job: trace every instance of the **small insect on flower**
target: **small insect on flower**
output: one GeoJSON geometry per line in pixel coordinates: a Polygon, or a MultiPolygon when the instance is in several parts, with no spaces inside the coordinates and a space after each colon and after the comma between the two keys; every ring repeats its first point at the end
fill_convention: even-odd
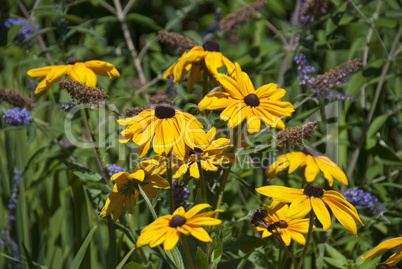
{"type": "Polygon", "coordinates": [[[95,87],[97,83],[97,79],[96,74],[103,76],[108,76],[110,79],[112,76],[119,77],[120,75],[114,65],[104,61],[94,60],[84,62],[76,57],[71,57],[67,59],[67,60],[65,65],[59,65],[47,66],[28,70],[27,74],[32,77],[41,77],[39,85],[36,87],[35,94],[45,90],[51,87],[56,80],[65,75],[68,75],[69,78],[84,84],[88,86],[95,87]]]}
{"type": "Polygon", "coordinates": [[[202,204],[198,204],[185,213],[185,208],[180,207],[174,211],[172,215],[166,215],[158,218],[142,230],[139,238],[138,238],[136,246],[139,247],[146,245],[148,245],[152,248],[161,244],[164,243],[164,250],[171,250],[177,243],[181,233],[185,235],[192,235],[199,240],[205,242],[212,242],[211,236],[199,225],[218,225],[223,221],[210,217],[217,212],[221,212],[224,211],[219,209],[207,212],[196,214],[205,208],[212,207],[206,203],[202,204]]]}

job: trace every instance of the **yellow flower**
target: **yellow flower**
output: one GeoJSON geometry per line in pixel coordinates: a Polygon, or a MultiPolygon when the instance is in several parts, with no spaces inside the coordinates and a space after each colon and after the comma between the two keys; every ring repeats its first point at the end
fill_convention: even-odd
{"type": "Polygon", "coordinates": [[[324,204],[328,205],[335,216],[342,225],[356,236],[357,236],[357,231],[356,222],[362,225],[364,225],[361,220],[356,209],[339,193],[331,190],[329,191],[323,190],[323,188],[316,184],[309,184],[303,189],[297,189],[280,186],[268,186],[257,188],[256,191],[266,196],[272,197],[273,199],[283,203],[291,203],[287,217],[292,218],[302,218],[313,209],[315,214],[315,215],[323,226],[323,230],[327,230],[331,224],[331,218],[328,210],[324,204]]]}
{"type": "Polygon", "coordinates": [[[363,259],[367,259],[373,256],[377,253],[381,251],[390,249],[394,247],[398,246],[397,252],[393,254],[384,262],[381,263],[389,266],[393,266],[395,265],[402,260],[402,237],[398,237],[390,239],[386,240],[381,243],[368,253],[365,257],[360,257],[363,259]]]}
{"type": "Polygon", "coordinates": [[[139,144],[138,153],[142,158],[148,151],[153,137],[153,150],[158,154],[167,154],[171,151],[178,157],[182,159],[185,154],[185,145],[192,147],[196,145],[206,145],[207,143],[205,136],[205,132],[202,130],[203,126],[194,116],[188,113],[180,111],[169,105],[159,105],[154,108],[144,110],[134,117],[117,120],[120,125],[128,126],[121,132],[122,136],[119,140],[122,143],[127,143],[131,138],[135,144],[139,144]]]}
{"type": "Polygon", "coordinates": [[[334,185],[333,184],[333,178],[334,178],[347,185],[348,185],[348,180],[344,172],[333,162],[329,158],[325,156],[319,155],[317,151],[310,147],[305,147],[302,152],[292,152],[279,156],[276,160],[266,171],[269,180],[277,176],[277,175],[288,167],[289,167],[288,173],[290,174],[294,171],[300,166],[306,166],[305,171],[305,179],[309,182],[313,181],[319,172],[322,171],[325,177],[328,181],[330,186],[334,185]]]}
{"type": "Polygon", "coordinates": [[[202,46],[204,47],[198,46],[194,47],[189,51],[184,53],[173,65],[168,68],[164,74],[163,78],[165,79],[168,77],[173,75],[174,79],[174,82],[181,82],[186,74],[190,72],[187,84],[187,90],[193,89],[195,83],[202,78],[203,70],[205,69],[204,66],[208,69],[209,73],[214,76],[218,73],[218,68],[224,65],[233,70],[233,63],[224,56],[219,50],[219,46],[216,42],[208,41],[202,46]]]}
{"type": "Polygon", "coordinates": [[[185,213],[184,207],[180,207],[174,211],[172,215],[167,215],[160,217],[143,229],[137,241],[136,247],[148,245],[152,248],[161,244],[164,242],[164,250],[171,250],[177,243],[181,232],[185,235],[190,235],[190,234],[199,240],[205,242],[211,242],[212,240],[208,233],[201,227],[198,225],[217,225],[221,223],[221,220],[209,217],[218,212],[223,212],[220,209],[213,211],[197,214],[199,211],[212,206],[205,204],[198,204],[185,213]]]}
{"type": "Polygon", "coordinates": [[[214,92],[207,95],[202,99],[198,105],[199,110],[210,109],[216,109],[225,108],[220,115],[221,119],[228,121],[228,127],[233,128],[240,124],[245,119],[247,119],[248,133],[257,133],[260,129],[261,121],[273,127],[284,129],[285,125],[279,116],[290,116],[294,109],[292,103],[280,101],[287,92],[283,89],[277,88],[277,85],[272,83],[264,85],[255,90],[253,85],[247,74],[242,71],[238,63],[235,63],[235,71],[232,77],[221,74],[216,74],[216,78],[227,92],[214,92]]]}
{"type": "Polygon", "coordinates": [[[174,176],[176,178],[183,176],[190,168],[190,175],[195,178],[200,178],[200,173],[198,165],[198,162],[200,162],[201,168],[208,171],[217,171],[218,169],[215,165],[222,165],[234,162],[235,158],[234,153],[226,153],[223,151],[227,148],[232,146],[230,143],[230,139],[226,138],[221,138],[213,140],[216,134],[216,130],[213,126],[206,135],[207,139],[207,144],[205,148],[201,147],[195,147],[192,149],[188,147],[187,148],[184,160],[174,176]]]}
{"type": "Polygon", "coordinates": [[[112,181],[116,179],[113,189],[100,213],[100,216],[104,217],[112,213],[114,221],[117,221],[123,209],[123,205],[125,204],[126,210],[131,214],[133,214],[133,206],[135,206],[139,192],[140,186],[142,189],[149,198],[155,198],[157,193],[157,188],[170,188],[168,181],[155,174],[147,173],[141,169],[136,169],[132,174],[125,172],[121,172],[114,174],[111,178],[112,181]]]}
{"type": "Polygon", "coordinates": [[[276,232],[280,234],[283,241],[288,247],[292,239],[300,244],[305,245],[306,240],[303,234],[308,232],[309,224],[309,218],[302,219],[300,218],[296,219],[288,218],[288,213],[289,205],[273,201],[270,207],[264,204],[264,208],[267,214],[263,221],[270,226],[260,224],[260,225],[256,227],[256,231],[263,231],[262,236],[264,238],[272,235],[272,232],[276,232]]]}
{"type": "Polygon", "coordinates": [[[69,78],[84,84],[88,86],[95,87],[97,82],[96,74],[97,74],[111,78],[111,74],[112,75],[119,78],[120,75],[114,65],[107,62],[95,60],[84,62],[75,57],[71,57],[67,60],[66,65],[57,65],[49,66],[38,68],[28,70],[27,74],[32,77],[41,77],[40,82],[35,91],[35,95],[36,94],[51,87],[55,81],[64,75],[68,75],[69,78]]]}

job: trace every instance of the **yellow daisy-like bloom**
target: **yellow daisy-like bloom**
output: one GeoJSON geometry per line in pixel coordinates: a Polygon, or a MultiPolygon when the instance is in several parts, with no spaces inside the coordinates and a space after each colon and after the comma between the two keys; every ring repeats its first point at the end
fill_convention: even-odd
{"type": "Polygon", "coordinates": [[[402,237],[397,237],[390,239],[386,240],[381,243],[368,253],[365,257],[360,257],[363,259],[367,259],[373,256],[379,252],[381,251],[390,249],[394,247],[399,246],[396,253],[392,254],[386,261],[381,263],[381,264],[385,264],[389,266],[393,266],[400,262],[402,259],[402,237]]]}
{"type": "Polygon", "coordinates": [[[294,109],[291,103],[281,101],[286,92],[284,89],[277,88],[276,84],[272,83],[264,85],[256,90],[255,89],[248,75],[242,71],[238,63],[235,63],[235,71],[232,77],[222,74],[216,74],[216,78],[227,92],[214,92],[207,95],[202,99],[198,105],[199,110],[210,109],[216,109],[225,108],[220,115],[221,119],[228,121],[228,127],[233,128],[240,124],[243,120],[247,119],[248,133],[257,133],[260,129],[261,121],[271,126],[280,129],[284,129],[285,125],[279,116],[290,116],[294,109]]]}
{"type": "Polygon", "coordinates": [[[114,174],[111,178],[112,181],[116,179],[113,189],[100,213],[101,218],[113,213],[113,221],[117,221],[123,210],[123,205],[125,205],[127,211],[131,214],[133,214],[133,207],[135,206],[139,192],[139,188],[141,188],[149,198],[155,198],[158,190],[158,188],[170,188],[168,181],[157,175],[148,173],[141,169],[136,169],[132,174],[125,172],[121,172],[114,174]]]}
{"type": "Polygon", "coordinates": [[[276,160],[266,171],[269,180],[275,177],[284,170],[289,167],[288,174],[292,173],[300,166],[305,166],[305,179],[309,182],[313,181],[316,177],[321,170],[328,181],[330,186],[334,185],[333,184],[333,178],[334,178],[347,185],[348,185],[348,180],[344,172],[333,162],[329,158],[325,156],[319,155],[317,151],[310,147],[305,147],[302,152],[292,152],[279,156],[276,160]]]}
{"type": "Polygon", "coordinates": [[[330,190],[330,191],[323,190],[323,188],[316,184],[310,183],[303,189],[297,189],[280,186],[268,186],[257,188],[256,191],[266,196],[271,197],[275,200],[284,203],[291,203],[289,208],[287,217],[296,219],[298,218],[302,218],[313,209],[316,216],[323,226],[323,229],[326,230],[331,226],[331,218],[328,210],[324,204],[327,204],[339,222],[348,230],[357,236],[357,231],[356,222],[364,226],[360,218],[356,209],[338,192],[330,190]]]}
{"type": "Polygon", "coordinates": [[[180,111],[169,105],[159,105],[154,108],[145,110],[133,117],[116,121],[121,125],[128,127],[120,133],[123,135],[118,139],[122,143],[126,143],[130,140],[139,145],[138,153],[142,158],[148,151],[153,137],[153,149],[158,155],[163,153],[167,155],[172,151],[174,155],[182,159],[185,155],[185,145],[192,148],[196,145],[206,145],[207,143],[202,124],[192,115],[188,113],[180,111]]]}
{"type": "Polygon", "coordinates": [[[104,61],[93,60],[84,62],[75,57],[71,57],[66,61],[66,65],[57,65],[49,66],[38,68],[28,70],[27,74],[32,77],[41,77],[40,82],[35,91],[35,95],[36,94],[47,89],[51,87],[56,80],[65,75],[67,75],[71,79],[92,87],[96,87],[97,81],[96,74],[97,74],[111,78],[111,74],[112,75],[119,78],[120,75],[114,65],[104,61]]]}
{"type": "Polygon", "coordinates": [[[211,206],[205,203],[203,204],[198,204],[185,213],[185,208],[180,207],[174,211],[172,215],[167,215],[160,217],[143,229],[137,241],[136,246],[140,247],[148,244],[151,248],[159,245],[164,242],[164,250],[171,250],[177,243],[181,232],[185,235],[190,235],[190,234],[199,240],[205,242],[211,242],[212,240],[208,233],[201,227],[198,225],[219,225],[222,221],[218,219],[211,218],[211,216],[217,212],[223,212],[220,209],[208,212],[197,214],[200,211],[211,206]]]}
{"type": "Polygon", "coordinates": [[[260,225],[256,227],[256,230],[263,231],[262,235],[263,239],[265,237],[271,236],[274,231],[280,234],[283,241],[288,247],[292,239],[301,245],[305,245],[306,240],[303,234],[308,233],[309,223],[309,218],[301,219],[293,219],[288,217],[288,212],[289,206],[286,204],[279,203],[275,201],[269,206],[264,204],[264,208],[267,214],[263,221],[270,226],[260,224],[260,225]]]}
{"type": "Polygon", "coordinates": [[[182,176],[190,169],[190,175],[195,178],[200,178],[200,173],[198,165],[198,161],[200,164],[202,169],[209,171],[217,171],[218,169],[215,165],[222,165],[234,162],[235,158],[234,153],[226,153],[223,151],[227,148],[232,146],[230,143],[230,139],[226,138],[221,138],[214,140],[216,133],[215,126],[208,131],[206,135],[207,139],[207,144],[206,148],[199,147],[195,147],[192,149],[187,147],[186,153],[183,161],[181,165],[175,174],[173,178],[178,178],[182,176]]]}
{"type": "Polygon", "coordinates": [[[204,47],[198,46],[194,47],[189,51],[184,53],[173,65],[168,68],[164,74],[163,78],[165,79],[170,76],[174,76],[174,82],[181,82],[186,74],[190,71],[190,74],[187,83],[187,90],[193,89],[195,83],[202,78],[203,75],[204,65],[211,75],[215,76],[218,72],[218,68],[224,65],[233,70],[233,65],[231,61],[224,56],[219,50],[219,45],[212,41],[208,41],[202,46],[204,47]]]}

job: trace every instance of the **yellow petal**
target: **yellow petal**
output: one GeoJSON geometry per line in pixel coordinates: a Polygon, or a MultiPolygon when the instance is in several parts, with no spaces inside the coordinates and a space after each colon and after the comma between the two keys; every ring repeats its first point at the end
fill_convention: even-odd
{"type": "Polygon", "coordinates": [[[383,264],[386,264],[390,266],[393,266],[400,262],[402,259],[402,246],[401,244],[398,248],[397,252],[391,255],[383,264]]]}
{"type": "Polygon", "coordinates": [[[185,213],[184,212],[184,217],[187,219],[189,219],[199,212],[200,211],[206,208],[211,207],[209,204],[203,203],[201,204],[195,205],[195,206],[190,209],[190,210],[185,213]]]}
{"type": "Polygon", "coordinates": [[[68,73],[67,73],[70,79],[75,80],[81,83],[86,84],[86,76],[87,68],[86,68],[84,63],[82,62],[76,62],[69,71],[68,73]]]}
{"type": "MultiPolygon", "coordinates": [[[[311,200],[306,197],[308,196],[304,195],[302,195],[292,200],[287,213],[287,217],[292,219],[296,219],[305,217],[311,210],[312,206],[311,205],[311,200]]],[[[279,201],[284,202],[283,200],[279,199],[278,198],[279,201]]]]}
{"type": "Polygon", "coordinates": [[[212,242],[212,240],[208,233],[201,227],[190,227],[192,228],[191,235],[198,239],[199,240],[205,242],[212,242]]]}
{"type": "Polygon", "coordinates": [[[320,171],[318,166],[315,161],[314,157],[310,155],[307,155],[306,160],[305,177],[308,183],[309,182],[314,181],[315,178],[319,172],[320,171]]]}
{"type": "Polygon", "coordinates": [[[402,245],[402,237],[397,237],[395,238],[389,239],[384,241],[377,246],[372,250],[364,257],[361,258],[363,259],[367,259],[373,256],[377,253],[384,250],[387,250],[396,246],[401,245],[402,245]]]}
{"type": "Polygon", "coordinates": [[[164,243],[164,249],[167,250],[171,250],[177,243],[178,242],[180,233],[173,228],[172,228],[167,232],[166,237],[164,243]]]}
{"type": "Polygon", "coordinates": [[[47,76],[46,75],[54,68],[59,66],[46,66],[44,67],[31,69],[27,71],[27,75],[31,77],[47,76]]]}
{"type": "Polygon", "coordinates": [[[243,94],[241,89],[238,88],[238,85],[236,81],[232,78],[223,74],[217,74],[215,77],[223,87],[230,95],[232,98],[240,100],[243,100],[246,95],[243,94]]]}
{"type": "Polygon", "coordinates": [[[312,207],[317,218],[321,223],[323,225],[323,229],[325,230],[329,229],[329,228],[331,224],[331,218],[327,208],[326,207],[324,203],[320,198],[312,197],[310,198],[312,206],[312,207]]]}

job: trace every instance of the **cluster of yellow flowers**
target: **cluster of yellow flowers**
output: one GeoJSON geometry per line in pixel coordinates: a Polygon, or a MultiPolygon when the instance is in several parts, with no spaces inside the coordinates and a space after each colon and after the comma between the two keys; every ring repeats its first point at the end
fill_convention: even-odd
{"type": "MultiPolygon", "coordinates": [[[[113,190],[100,213],[101,217],[112,213],[115,221],[119,218],[125,205],[126,210],[131,214],[141,191],[149,198],[156,198],[158,189],[172,189],[172,179],[184,176],[188,171],[191,177],[200,178],[200,170],[217,171],[217,166],[234,163],[236,159],[234,152],[224,152],[233,146],[231,139],[226,137],[216,138],[217,130],[213,127],[205,133],[204,127],[193,115],[179,110],[169,104],[161,104],[144,110],[135,116],[118,120],[119,124],[127,127],[121,132],[120,143],[126,143],[131,140],[138,145],[138,155],[144,157],[152,146],[153,151],[157,154],[142,161],[132,173],[122,172],[113,175],[110,180],[115,180],[113,190]],[[166,180],[160,176],[170,174],[166,180]]],[[[294,110],[292,103],[281,101],[286,92],[273,83],[267,84],[255,89],[248,75],[242,71],[239,63],[233,63],[221,53],[213,42],[208,41],[203,47],[197,46],[186,52],[165,72],[164,77],[174,76],[174,82],[181,82],[188,72],[187,90],[192,90],[196,82],[201,79],[210,79],[211,85],[216,86],[211,92],[204,95],[198,106],[199,111],[207,110],[223,109],[220,115],[221,119],[228,122],[228,128],[234,128],[246,120],[248,134],[257,133],[261,127],[261,122],[279,129],[286,129],[281,117],[291,115],[294,110]]],[[[272,185],[256,188],[258,192],[273,199],[271,205],[264,205],[263,213],[255,226],[256,230],[263,231],[262,238],[278,233],[287,247],[292,239],[303,245],[307,244],[303,234],[312,233],[314,217],[318,219],[325,231],[331,227],[331,217],[326,205],[328,205],[335,217],[348,230],[357,237],[357,223],[363,225],[356,209],[339,193],[333,190],[326,190],[314,183],[310,183],[300,189],[272,185]],[[310,219],[304,218],[309,213],[310,219]]],[[[168,215],[160,217],[143,229],[137,243],[137,247],[147,245],[154,247],[163,243],[166,250],[172,249],[177,243],[181,234],[192,235],[203,242],[211,241],[211,237],[200,225],[220,225],[221,220],[210,217],[223,210],[218,209],[203,213],[198,212],[212,206],[205,203],[196,205],[186,212],[181,206],[168,215]]],[[[320,171],[332,187],[334,178],[347,185],[348,181],[344,172],[327,157],[320,155],[314,148],[306,147],[300,152],[290,152],[280,156],[276,160],[266,171],[269,180],[274,178],[288,167],[288,173],[292,173],[299,167],[305,166],[304,177],[307,182],[313,182],[320,171]]],[[[66,65],[50,66],[29,70],[28,75],[42,78],[34,93],[38,93],[48,88],[63,75],[89,86],[96,86],[96,75],[119,77],[119,73],[112,64],[100,61],[83,62],[74,57],[69,59],[66,65]]],[[[400,237],[388,244],[380,245],[364,258],[370,257],[379,250],[401,244],[400,237]]],[[[401,255],[401,246],[389,264],[393,264],[401,255]]]]}

